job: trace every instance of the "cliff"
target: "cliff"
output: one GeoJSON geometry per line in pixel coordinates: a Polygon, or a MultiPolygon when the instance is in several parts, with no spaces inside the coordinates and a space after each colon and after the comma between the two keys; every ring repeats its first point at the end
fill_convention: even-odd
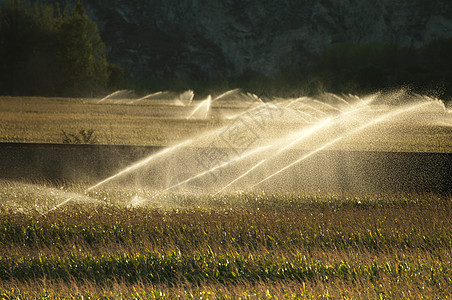
{"type": "Polygon", "coordinates": [[[271,75],[309,65],[318,55],[332,44],[340,42],[385,42],[406,45],[421,46],[438,37],[452,37],[452,0],[286,0],[282,1],[264,0],[85,0],[84,3],[88,14],[98,25],[107,48],[109,59],[123,68],[130,74],[136,76],[172,76],[197,79],[226,76],[235,76],[247,71],[260,72],[271,75]]]}

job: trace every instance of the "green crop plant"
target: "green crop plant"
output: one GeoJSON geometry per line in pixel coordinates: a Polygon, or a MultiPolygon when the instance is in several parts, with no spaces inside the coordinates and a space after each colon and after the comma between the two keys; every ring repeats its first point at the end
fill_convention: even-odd
{"type": "MultiPolygon", "coordinates": [[[[452,212],[451,199],[429,196],[345,197],[295,194],[256,194],[248,193],[193,196],[173,194],[154,194],[131,189],[117,188],[92,191],[88,194],[97,204],[69,203],[45,214],[28,206],[47,202],[60,203],[65,195],[50,187],[48,194],[24,184],[2,183],[0,193],[2,198],[0,220],[0,290],[10,297],[34,298],[81,297],[166,298],[177,295],[184,298],[260,298],[264,297],[292,298],[317,297],[321,295],[327,298],[394,298],[446,296],[451,293],[452,262],[452,222],[449,217],[452,212]],[[151,200],[153,204],[132,208],[128,204],[136,194],[151,200]],[[158,206],[159,202],[173,204],[158,206]]],[[[72,191],[84,191],[80,185],[65,188],[72,191]]]]}

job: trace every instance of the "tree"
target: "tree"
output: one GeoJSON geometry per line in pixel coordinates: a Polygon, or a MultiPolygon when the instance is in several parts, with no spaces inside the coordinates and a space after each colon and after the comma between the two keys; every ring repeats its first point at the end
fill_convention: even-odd
{"type": "Polygon", "coordinates": [[[27,46],[31,43],[32,27],[32,19],[30,13],[20,1],[8,0],[4,7],[0,8],[0,57],[1,61],[0,66],[0,88],[7,93],[11,94],[18,88],[17,84],[22,80],[25,72],[25,65],[27,61],[30,48],[27,46]]]}
{"type": "Polygon", "coordinates": [[[61,69],[62,75],[60,83],[64,94],[72,93],[81,94],[94,93],[100,89],[105,89],[109,78],[109,67],[104,50],[105,46],[101,39],[96,23],[89,19],[81,2],[77,1],[70,16],[63,17],[59,25],[59,29],[57,38],[58,44],[58,59],[56,63],[61,69]]]}
{"type": "Polygon", "coordinates": [[[54,95],[58,94],[58,86],[54,83],[59,77],[59,72],[54,63],[57,52],[57,45],[55,39],[58,29],[57,23],[55,19],[55,9],[51,6],[36,2],[32,10],[33,22],[33,33],[30,39],[30,44],[33,45],[28,56],[27,67],[26,71],[29,76],[29,81],[25,84],[30,94],[37,95],[54,95]]]}
{"type": "Polygon", "coordinates": [[[33,8],[23,3],[19,0],[8,0],[0,9],[0,92],[6,94],[57,96],[74,96],[91,95],[95,93],[102,93],[108,83],[110,70],[104,50],[105,46],[102,41],[96,23],[89,19],[82,4],[78,0],[70,13],[68,6],[62,14],[59,7],[55,10],[53,6],[36,2],[33,8]]]}

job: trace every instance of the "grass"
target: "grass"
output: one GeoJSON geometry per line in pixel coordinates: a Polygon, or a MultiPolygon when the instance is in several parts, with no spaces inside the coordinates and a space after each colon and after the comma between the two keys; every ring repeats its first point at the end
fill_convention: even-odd
{"type": "Polygon", "coordinates": [[[52,211],[47,210],[67,198],[66,193],[76,193],[84,189],[77,186],[59,188],[41,185],[37,192],[28,184],[3,182],[0,224],[0,289],[9,297],[54,297],[166,298],[179,296],[185,298],[262,298],[266,297],[287,298],[366,298],[446,297],[452,293],[452,220],[452,199],[431,196],[415,197],[364,197],[310,196],[298,194],[235,194],[205,195],[163,194],[150,191],[116,188],[89,193],[90,201],[75,201],[52,211]],[[142,200],[140,206],[131,206],[136,196],[142,200]]]}
{"type": "MultiPolygon", "coordinates": [[[[143,101],[130,105],[124,100],[115,100],[99,103],[97,99],[42,98],[36,97],[0,97],[0,142],[32,142],[59,143],[63,142],[62,131],[70,133],[77,132],[82,129],[94,129],[98,144],[171,145],[209,130],[213,130],[228,125],[228,121],[221,118],[224,113],[238,113],[233,107],[225,107],[220,104],[213,108],[213,117],[206,120],[187,120],[186,118],[194,108],[166,105],[162,102],[150,101],[143,101]]],[[[389,123],[370,128],[361,134],[345,139],[332,147],[336,149],[416,151],[452,152],[452,126],[448,123],[389,123]]],[[[277,138],[291,130],[300,130],[299,120],[293,118],[291,122],[285,122],[284,124],[268,122],[264,132],[259,132],[260,142],[277,138]]],[[[316,134],[314,144],[318,144],[322,137],[316,134]]],[[[327,140],[332,138],[326,135],[327,140]]]]}

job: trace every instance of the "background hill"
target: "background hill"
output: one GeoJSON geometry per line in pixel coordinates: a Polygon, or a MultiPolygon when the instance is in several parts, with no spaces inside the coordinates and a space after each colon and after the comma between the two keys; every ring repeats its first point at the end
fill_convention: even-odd
{"type": "MultiPolygon", "coordinates": [[[[143,83],[145,88],[149,88],[148,78],[169,78],[181,81],[188,80],[204,81],[237,78],[237,82],[250,81],[263,77],[299,80],[309,74],[311,79],[320,77],[323,85],[331,85],[324,77],[325,61],[323,54],[333,46],[342,45],[354,46],[368,44],[391,45],[394,56],[406,57],[408,53],[398,50],[408,48],[418,51],[439,38],[447,39],[452,38],[452,2],[448,0],[304,0],[275,1],[271,0],[133,0],[84,0],[87,14],[99,27],[109,61],[122,68],[127,76],[143,83]]],[[[402,77],[389,70],[375,70],[381,73],[375,85],[401,85],[423,80],[402,77]]],[[[418,73],[431,73],[431,70],[423,70],[418,61],[427,58],[411,57],[414,62],[405,61],[418,73]]],[[[379,60],[389,61],[384,56],[391,56],[391,52],[383,47],[377,55],[379,60]]],[[[444,87],[448,85],[449,75],[441,74],[440,79],[444,87]]],[[[344,52],[334,54],[338,61],[344,61],[344,52]]],[[[362,73],[375,71],[365,65],[362,73]]],[[[379,62],[371,61],[367,64],[379,66],[379,62]]],[[[336,82],[332,86],[344,86],[343,82],[336,82]]],[[[345,54],[350,61],[356,55],[345,54]]],[[[55,3],[55,0],[46,0],[40,2],[55,3]]],[[[348,87],[354,85],[347,80],[348,87]]],[[[430,61],[423,65],[431,65],[430,61]]]]}

